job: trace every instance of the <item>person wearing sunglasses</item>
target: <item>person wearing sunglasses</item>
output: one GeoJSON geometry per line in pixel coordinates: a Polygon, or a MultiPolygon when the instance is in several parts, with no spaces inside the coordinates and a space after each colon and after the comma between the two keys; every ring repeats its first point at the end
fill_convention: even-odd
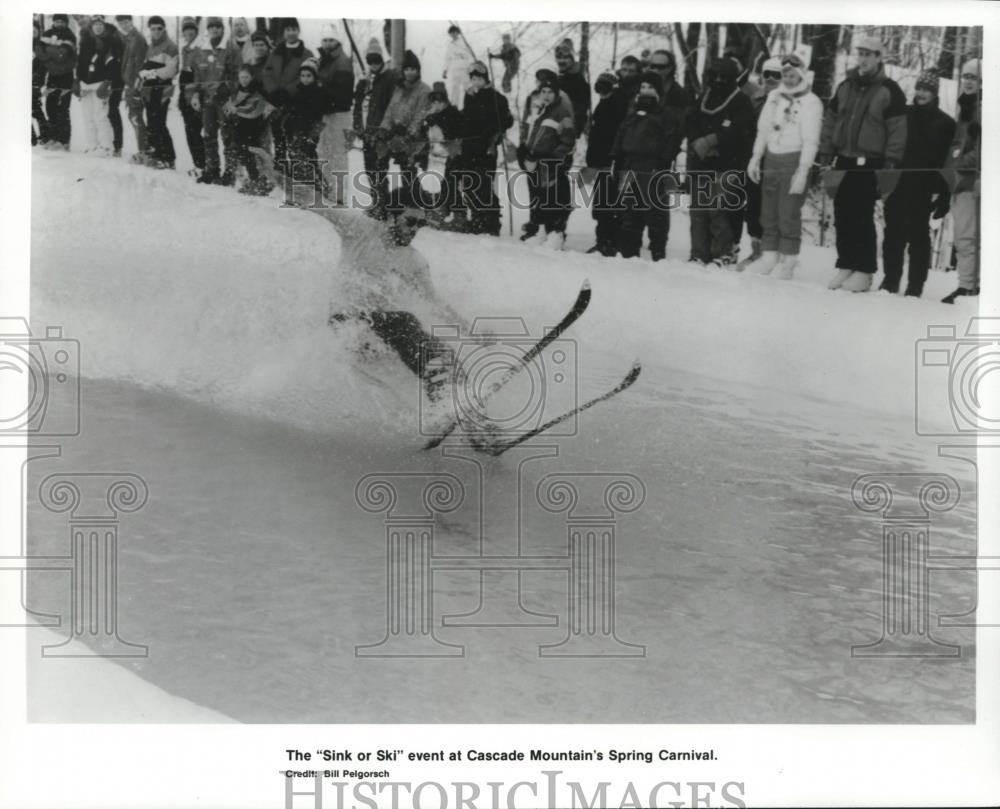
{"type": "Polygon", "coordinates": [[[875,36],[864,34],[853,37],[858,61],[837,88],[826,109],[822,130],[820,152],[822,165],[834,169],[825,176],[827,191],[833,196],[837,254],[836,273],[827,288],[861,293],[870,290],[877,267],[877,238],[874,217],[876,203],[879,198],[878,170],[894,170],[903,158],[906,142],[906,97],[898,84],[887,76],[882,63],[883,43],[875,36]]]}
{"type": "Polygon", "coordinates": [[[908,280],[905,295],[920,298],[930,265],[931,244],[929,223],[931,219],[940,220],[949,212],[950,191],[941,173],[955,129],[955,121],[938,107],[939,78],[934,70],[923,71],[916,81],[913,102],[907,109],[907,140],[898,183],[884,201],[883,269],[885,275],[878,289],[896,294],[902,277],[905,250],[909,250],[908,280]]]}
{"type": "Polygon", "coordinates": [[[958,297],[979,295],[980,281],[979,250],[981,115],[981,61],[977,58],[968,61],[962,66],[956,130],[946,162],[946,177],[952,190],[951,208],[959,284],[956,290],[941,300],[952,305],[958,297]]]}
{"type": "Polygon", "coordinates": [[[797,263],[801,240],[801,209],[804,202],[809,171],[817,154],[824,107],[819,98],[810,91],[804,63],[795,54],[780,60],[782,79],[780,85],[769,93],[759,118],[753,152],[747,171],[751,181],[761,184],[762,255],[748,266],[750,270],[787,280],[792,278],[797,263]]]}

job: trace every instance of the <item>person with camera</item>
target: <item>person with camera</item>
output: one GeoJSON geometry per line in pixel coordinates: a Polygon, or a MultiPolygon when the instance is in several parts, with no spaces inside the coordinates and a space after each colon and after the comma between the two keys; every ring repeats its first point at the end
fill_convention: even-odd
{"type": "Polygon", "coordinates": [[[384,139],[381,123],[391,100],[399,77],[396,72],[386,66],[381,46],[376,38],[371,38],[366,50],[365,59],[368,69],[368,75],[358,81],[355,90],[353,109],[354,132],[362,141],[364,168],[372,194],[371,215],[379,219],[385,219],[385,206],[388,199],[388,177],[389,155],[383,145],[384,139]]]}
{"type": "Polygon", "coordinates": [[[809,176],[818,148],[823,115],[823,105],[819,98],[811,92],[807,81],[805,64],[796,54],[781,58],[781,84],[769,92],[757,123],[757,132],[747,173],[751,182],[760,184],[761,192],[760,222],[763,230],[760,257],[749,265],[749,270],[784,280],[792,279],[797,264],[801,243],[801,213],[809,176]]]}
{"type": "Polygon", "coordinates": [[[931,246],[929,219],[941,220],[949,212],[950,192],[941,173],[955,129],[955,121],[938,107],[939,76],[932,70],[923,72],[916,81],[913,103],[907,107],[906,145],[900,168],[901,174],[895,187],[885,200],[883,210],[885,223],[882,248],[884,277],[879,288],[894,294],[898,291],[902,275],[904,252],[909,245],[908,279],[905,296],[921,297],[930,266],[931,246]]]}
{"type": "MultiPolygon", "coordinates": [[[[136,29],[131,15],[117,15],[115,19],[121,33],[123,48],[121,73],[122,77],[122,90],[121,97],[125,104],[127,117],[135,135],[137,151],[132,157],[132,162],[141,163],[146,159],[148,144],[146,123],[144,118],[145,110],[142,96],[138,89],[141,82],[139,71],[143,69],[148,43],[140,31],[136,29]]],[[[117,106],[118,100],[114,95],[108,103],[117,106]]]]}
{"type": "Polygon", "coordinates": [[[573,116],[567,112],[560,96],[559,80],[553,77],[540,80],[537,92],[541,109],[531,123],[527,138],[523,145],[524,167],[528,174],[530,205],[537,231],[530,243],[542,245],[554,250],[563,250],[566,237],[566,228],[572,205],[571,191],[567,174],[567,159],[572,153],[577,137],[573,116]]]}
{"type": "Polygon", "coordinates": [[[77,37],[69,27],[69,14],[52,14],[52,27],[43,32],[39,41],[42,48],[42,60],[45,70],[45,108],[49,123],[49,141],[45,146],[49,149],[69,149],[71,134],[70,106],[74,87],[74,72],[76,65],[77,37]]]}
{"type": "Polygon", "coordinates": [[[977,58],[968,61],[962,66],[956,130],[946,161],[945,175],[952,192],[951,209],[959,286],[941,301],[952,305],[958,297],[978,295],[980,290],[979,229],[981,183],[980,174],[981,150],[981,78],[982,72],[981,61],[977,58]]]}
{"type": "Polygon", "coordinates": [[[877,267],[877,240],[874,215],[879,194],[878,171],[896,169],[903,157],[906,143],[906,98],[898,84],[887,76],[882,62],[883,44],[875,35],[854,36],[857,64],[838,87],[826,108],[821,136],[820,163],[826,169],[825,184],[834,201],[834,223],[836,231],[837,272],[827,287],[861,293],[869,291],[877,267]]]}
{"type": "Polygon", "coordinates": [[[468,89],[462,111],[462,166],[467,175],[469,190],[469,201],[472,217],[469,227],[471,232],[499,236],[501,228],[499,202],[494,186],[497,163],[497,149],[507,131],[514,123],[506,97],[490,85],[488,67],[482,62],[474,60],[469,67],[468,89]]]}
{"type": "Polygon", "coordinates": [[[679,149],[682,133],[670,110],[661,103],[662,84],[659,73],[648,71],[641,75],[638,95],[634,103],[634,108],[621,125],[611,150],[617,181],[624,204],[620,214],[618,246],[623,258],[639,257],[644,229],[648,231],[651,257],[654,262],[665,259],[669,225],[670,194],[676,190],[674,180],[668,173],[679,149]]]}
{"type": "Polygon", "coordinates": [[[103,15],[92,15],[88,27],[81,32],[74,92],[81,101],[81,108],[87,142],[84,151],[100,157],[111,157],[114,151],[113,130],[108,115],[108,102],[113,84],[120,80],[120,57],[117,39],[106,28],[103,15]]]}

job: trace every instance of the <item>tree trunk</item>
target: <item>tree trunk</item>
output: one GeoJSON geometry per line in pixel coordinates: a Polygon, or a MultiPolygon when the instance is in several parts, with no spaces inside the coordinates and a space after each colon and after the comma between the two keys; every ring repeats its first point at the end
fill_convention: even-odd
{"type": "Polygon", "coordinates": [[[706,55],[705,64],[706,68],[719,57],[720,53],[719,45],[720,43],[720,25],[717,23],[705,23],[706,37],[706,55]]]}
{"type": "Polygon", "coordinates": [[[683,86],[695,97],[700,96],[700,84],[697,72],[697,52],[700,35],[701,24],[693,22],[688,24],[687,36],[685,37],[680,23],[674,24],[678,42],[684,58],[683,71],[683,86]]]}
{"type": "Polygon", "coordinates": [[[589,74],[589,50],[590,24],[586,21],[580,22],[580,50],[579,59],[581,70],[588,83],[590,83],[589,74]]]}
{"type": "Polygon", "coordinates": [[[812,53],[809,68],[814,74],[812,90],[818,97],[825,101],[832,97],[835,87],[836,59],[840,34],[840,25],[808,25],[803,27],[803,37],[812,47],[812,53]]]}
{"type": "Polygon", "coordinates": [[[937,63],[937,71],[940,76],[944,78],[955,78],[956,61],[955,57],[957,46],[958,28],[953,26],[948,26],[943,29],[943,34],[941,42],[941,48],[937,63]]]}

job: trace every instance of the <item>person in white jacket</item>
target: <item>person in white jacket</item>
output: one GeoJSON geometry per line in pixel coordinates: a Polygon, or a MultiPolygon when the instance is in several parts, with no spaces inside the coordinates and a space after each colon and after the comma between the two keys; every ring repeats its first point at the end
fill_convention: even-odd
{"type": "Polygon", "coordinates": [[[447,91],[449,99],[458,109],[462,108],[468,83],[468,68],[475,59],[461,36],[461,29],[454,24],[448,30],[450,41],[447,46],[445,57],[445,69],[442,77],[447,81],[447,91]]]}
{"type": "Polygon", "coordinates": [[[809,172],[818,151],[823,115],[823,105],[820,99],[809,90],[804,62],[794,54],[781,58],[782,77],[781,84],[769,93],[758,120],[757,133],[748,170],[749,179],[762,185],[761,224],[763,229],[761,257],[749,265],[750,270],[784,279],[792,278],[797,263],[801,240],[801,209],[804,202],[809,172]]]}

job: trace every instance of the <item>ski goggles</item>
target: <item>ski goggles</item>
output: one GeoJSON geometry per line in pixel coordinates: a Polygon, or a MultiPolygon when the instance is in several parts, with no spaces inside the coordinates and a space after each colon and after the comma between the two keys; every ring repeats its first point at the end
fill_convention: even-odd
{"type": "Polygon", "coordinates": [[[781,62],[782,67],[793,67],[799,69],[801,69],[805,67],[804,63],[800,57],[795,54],[791,54],[786,56],[782,57],[781,62]]]}
{"type": "Polygon", "coordinates": [[[488,79],[488,73],[481,69],[474,69],[470,70],[468,74],[470,78],[475,77],[483,78],[484,79],[488,79]]]}
{"type": "Polygon", "coordinates": [[[762,76],[764,79],[779,80],[781,79],[782,75],[781,71],[766,70],[762,72],[762,76]]]}

